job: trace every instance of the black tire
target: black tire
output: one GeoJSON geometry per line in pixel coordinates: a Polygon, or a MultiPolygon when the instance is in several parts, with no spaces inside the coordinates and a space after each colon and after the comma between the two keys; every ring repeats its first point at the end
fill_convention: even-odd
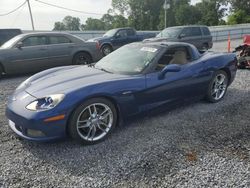
{"type": "Polygon", "coordinates": [[[88,100],[79,106],[73,113],[70,119],[68,126],[68,130],[69,134],[73,139],[82,144],[89,145],[95,144],[100,142],[104,140],[111,134],[115,127],[117,123],[117,111],[113,103],[110,101],[104,98],[94,98],[88,100]],[[104,119],[100,120],[98,120],[105,116],[108,116],[106,118],[105,120],[107,125],[103,126],[105,125],[99,122],[103,121],[104,123],[104,119]],[[97,110],[96,111],[96,116],[94,119],[93,115],[95,111],[94,110],[94,105],[97,110]],[[103,112],[101,108],[101,105],[105,105],[103,106],[103,112]],[[107,112],[106,113],[102,115],[102,113],[107,110],[107,112]],[[111,115],[106,115],[112,113],[112,117],[111,115]],[[79,126],[85,126],[80,128],[79,126]],[[93,112],[92,115],[90,112],[93,112]],[[112,123],[109,122],[112,120],[112,123]],[[95,129],[95,133],[93,133],[94,131],[95,129]],[[96,134],[94,136],[92,134],[96,134]],[[90,111],[89,110],[90,107],[90,111]],[[91,137],[90,136],[91,133],[91,137]]]}
{"type": "Polygon", "coordinates": [[[206,43],[204,43],[202,47],[202,51],[203,50],[207,51],[209,49],[209,45],[206,43]]]}
{"type": "Polygon", "coordinates": [[[4,74],[2,66],[0,64],[0,78],[4,77],[3,76],[3,72],[4,74]]]}
{"type": "Polygon", "coordinates": [[[102,49],[101,47],[101,51],[103,55],[103,56],[107,56],[109,54],[113,51],[113,48],[109,45],[103,45],[102,49]]]}
{"type": "MultiPolygon", "coordinates": [[[[216,72],[215,72],[211,81],[210,82],[207,92],[206,97],[207,101],[211,102],[212,103],[216,103],[222,100],[224,97],[227,91],[227,89],[229,85],[229,77],[227,73],[225,71],[221,70],[216,72]],[[215,81],[220,79],[218,78],[223,78],[224,77],[224,81],[219,86],[219,82],[217,82],[215,81]]],[[[223,79],[221,79],[221,83],[222,81],[223,79]]]]}
{"type": "Polygon", "coordinates": [[[85,52],[78,52],[78,53],[74,55],[72,63],[74,65],[87,65],[93,63],[92,57],[87,53],[85,52]]]}

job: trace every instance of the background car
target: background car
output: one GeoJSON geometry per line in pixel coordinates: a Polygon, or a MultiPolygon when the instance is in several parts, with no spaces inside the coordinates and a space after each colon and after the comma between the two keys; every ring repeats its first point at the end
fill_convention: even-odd
{"type": "Polygon", "coordinates": [[[22,32],[20,29],[0,29],[0,46],[6,42],[7,41],[16,36],[23,33],[22,32]]]}
{"type": "Polygon", "coordinates": [[[9,99],[6,111],[10,126],[13,131],[20,136],[26,139],[36,141],[46,141],[64,137],[68,134],[76,140],[85,144],[94,144],[103,140],[109,135],[121,119],[125,120],[139,113],[161,106],[165,107],[180,102],[206,98],[210,102],[215,103],[221,101],[225,95],[228,87],[233,81],[235,77],[237,68],[237,59],[235,54],[207,52],[202,55],[198,51],[193,45],[185,43],[159,42],[145,43],[141,42],[127,45],[106,56],[94,65],[86,66],[80,66],[61,67],[47,70],[39,73],[29,78],[18,87],[15,92],[9,99]]]}
{"type": "Polygon", "coordinates": [[[108,55],[108,54],[124,45],[134,42],[138,42],[143,40],[147,38],[155,37],[155,35],[154,33],[150,33],[138,34],[135,29],[131,28],[116,28],[118,29],[114,29],[110,30],[103,35],[103,37],[94,38],[89,40],[90,41],[94,41],[98,42],[99,46],[100,49],[103,55],[104,56],[108,55]]]}
{"type": "Polygon", "coordinates": [[[200,50],[206,50],[212,48],[213,44],[212,40],[212,36],[208,27],[207,26],[191,25],[189,26],[184,26],[170,27],[165,29],[161,32],[154,38],[145,40],[148,41],[167,41],[180,42],[184,42],[192,44],[198,48],[200,50]]]}
{"type": "Polygon", "coordinates": [[[86,42],[80,38],[66,33],[54,32],[43,32],[39,33],[34,33],[22,34],[15,37],[8,41],[0,47],[0,76],[4,74],[18,74],[23,73],[36,72],[50,68],[58,66],[71,65],[82,65],[87,64],[98,61],[102,56],[99,50],[96,42],[86,42]]]}

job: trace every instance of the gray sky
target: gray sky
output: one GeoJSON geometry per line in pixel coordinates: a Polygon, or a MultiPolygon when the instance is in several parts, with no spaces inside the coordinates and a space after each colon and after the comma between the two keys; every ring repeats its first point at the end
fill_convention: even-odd
{"type": "MultiPolygon", "coordinates": [[[[39,3],[34,0],[30,0],[31,5],[35,24],[35,30],[49,30],[53,29],[54,22],[62,20],[65,16],[69,15],[80,18],[82,23],[89,17],[99,18],[102,16],[94,15],[88,15],[69,11],[60,9],[39,3]]],[[[54,4],[72,9],[101,14],[105,14],[109,8],[111,8],[111,0],[40,0],[42,1],[54,4]]],[[[0,28],[20,28],[24,30],[31,30],[31,25],[27,3],[26,5],[14,13],[7,16],[0,16],[0,28]]],[[[12,10],[24,2],[24,0],[0,0],[0,14],[6,13],[12,10]]],[[[192,4],[193,4],[201,0],[192,0],[192,4]]]]}

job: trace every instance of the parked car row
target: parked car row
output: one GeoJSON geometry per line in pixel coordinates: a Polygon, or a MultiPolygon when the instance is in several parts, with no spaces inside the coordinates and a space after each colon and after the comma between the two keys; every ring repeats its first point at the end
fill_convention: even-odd
{"type": "MultiPolygon", "coordinates": [[[[5,41],[8,37],[16,36],[3,44],[0,48],[0,77],[5,74],[14,74],[36,72],[50,68],[59,66],[72,65],[84,65],[96,62],[120,47],[130,43],[142,41],[147,42],[171,42],[171,41],[191,43],[200,50],[208,49],[212,47],[212,36],[207,26],[181,26],[177,27],[171,27],[164,30],[155,37],[154,33],[150,33],[138,34],[134,28],[121,28],[113,29],[107,32],[101,37],[91,39],[86,41],[76,36],[70,34],[59,32],[47,32],[31,33],[18,35],[21,31],[16,29],[9,31],[9,36],[5,36],[5,41]]],[[[8,29],[3,32],[8,33],[8,29]]],[[[1,38],[1,29],[0,31],[0,40],[1,38]]]]}

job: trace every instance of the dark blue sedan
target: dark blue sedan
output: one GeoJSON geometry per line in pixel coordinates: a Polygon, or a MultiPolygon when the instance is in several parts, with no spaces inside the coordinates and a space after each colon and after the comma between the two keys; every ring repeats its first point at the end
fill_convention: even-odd
{"type": "Polygon", "coordinates": [[[124,119],[142,112],[159,106],[182,101],[187,99],[200,98],[205,98],[209,101],[214,103],[222,100],[226,93],[228,87],[233,81],[235,77],[237,68],[236,65],[237,62],[235,54],[207,52],[202,54],[192,45],[184,43],[180,43],[144,42],[145,43],[135,43],[127,45],[121,48],[107,56],[94,65],[88,66],[77,66],[53,68],[39,73],[31,77],[20,85],[9,99],[6,111],[11,129],[18,135],[26,139],[36,141],[46,141],[63,137],[69,135],[76,140],[86,144],[93,144],[103,140],[110,134],[117,124],[119,119],[124,119]]]}

